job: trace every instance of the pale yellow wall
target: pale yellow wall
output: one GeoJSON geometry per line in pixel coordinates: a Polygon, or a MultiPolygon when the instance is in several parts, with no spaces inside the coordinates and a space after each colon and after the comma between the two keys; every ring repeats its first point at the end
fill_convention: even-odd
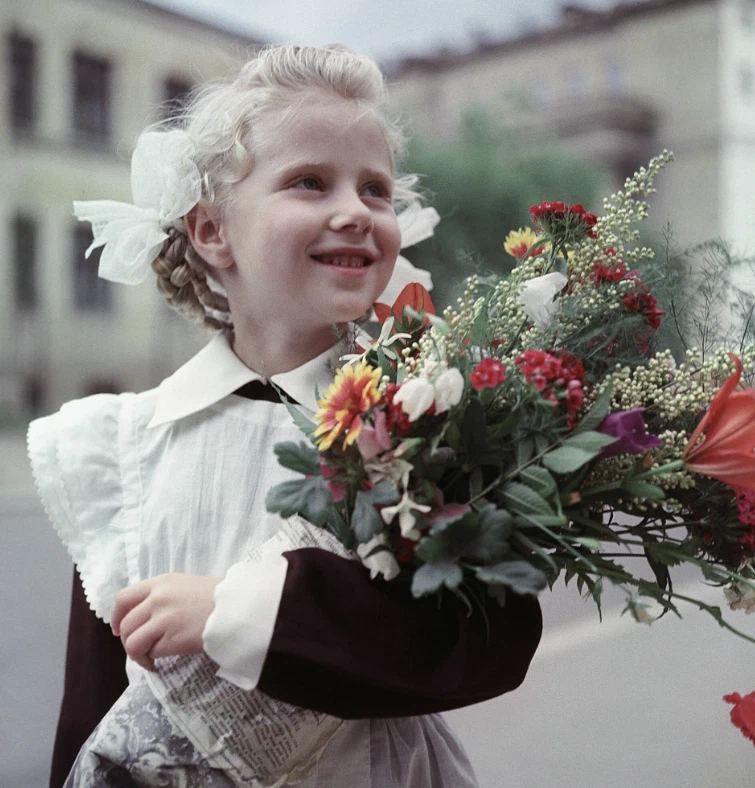
{"type": "MultiPolygon", "coordinates": [[[[157,293],[153,279],[137,288],[113,285],[113,307],[109,313],[88,313],[77,310],[73,302],[72,243],[72,201],[95,199],[130,200],[129,159],[135,140],[145,125],[158,119],[157,108],[162,98],[163,81],[173,74],[198,82],[234,73],[250,51],[250,43],[125,0],[4,0],[0,5],[0,33],[4,42],[12,29],[31,36],[38,42],[38,121],[33,139],[13,140],[5,101],[0,110],[0,302],[12,305],[10,219],[19,210],[36,218],[39,228],[40,307],[21,323],[11,307],[0,311],[0,408],[18,399],[22,375],[40,370],[49,382],[49,408],[82,394],[89,379],[112,379],[126,389],[141,390],[156,383],[196,350],[206,337],[180,318],[172,316],[157,293]],[[112,63],[112,138],[106,150],[83,149],[73,143],[71,57],[76,49],[107,58],[112,63]]],[[[1,84],[8,85],[7,57],[3,57],[0,73],[1,84]]]]}

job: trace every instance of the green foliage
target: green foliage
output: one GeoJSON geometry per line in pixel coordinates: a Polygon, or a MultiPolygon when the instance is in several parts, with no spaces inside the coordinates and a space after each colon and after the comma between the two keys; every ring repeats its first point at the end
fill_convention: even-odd
{"type": "Polygon", "coordinates": [[[546,142],[536,145],[499,129],[484,113],[475,112],[464,118],[457,141],[445,143],[416,137],[410,148],[405,169],[423,175],[421,183],[442,218],[433,238],[407,251],[407,256],[416,264],[431,271],[435,280],[434,301],[440,304],[451,302],[463,278],[482,269],[502,274],[511,268],[515,261],[503,251],[503,240],[509,232],[531,224],[527,211],[530,205],[546,200],[561,200],[595,207],[602,175],[594,164],[563,153],[554,143],[546,142]]]}

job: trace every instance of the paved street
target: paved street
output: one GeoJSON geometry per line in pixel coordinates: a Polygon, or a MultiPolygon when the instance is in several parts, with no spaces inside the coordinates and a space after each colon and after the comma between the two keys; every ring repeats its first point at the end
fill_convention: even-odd
{"type": "MultiPolygon", "coordinates": [[[[548,785],[564,788],[752,788],[755,769],[755,749],[730,724],[723,693],[755,691],[755,648],[720,630],[712,620],[692,611],[682,623],[668,617],[650,627],[641,626],[607,609],[603,625],[597,624],[594,608],[581,602],[574,589],[543,595],[547,634],[525,685],[512,695],[448,715],[476,765],[482,788],[537,788],[548,785]]],[[[71,570],[66,553],[39,508],[20,500],[6,501],[0,513],[0,633],[0,788],[44,788],[61,689],[71,570]]],[[[755,617],[737,616],[733,620],[755,634],[755,617]]]]}

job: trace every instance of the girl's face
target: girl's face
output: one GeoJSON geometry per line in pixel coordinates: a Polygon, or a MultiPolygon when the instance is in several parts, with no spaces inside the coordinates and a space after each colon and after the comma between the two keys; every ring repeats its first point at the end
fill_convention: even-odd
{"type": "Polygon", "coordinates": [[[318,99],[307,101],[283,125],[263,127],[252,173],[234,187],[221,223],[232,261],[220,274],[227,289],[235,326],[245,322],[258,328],[282,324],[295,334],[357,319],[371,307],[390,279],[400,247],[400,232],[392,205],[393,169],[389,149],[378,120],[370,112],[360,115],[353,105],[342,99],[318,99]]]}

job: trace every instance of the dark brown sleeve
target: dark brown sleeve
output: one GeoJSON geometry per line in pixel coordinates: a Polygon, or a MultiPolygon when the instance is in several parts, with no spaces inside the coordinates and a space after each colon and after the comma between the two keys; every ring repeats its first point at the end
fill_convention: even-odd
{"type": "Polygon", "coordinates": [[[512,690],[521,685],[541,637],[542,622],[539,604],[534,597],[510,594],[503,609],[491,600],[486,606],[487,622],[479,609],[469,615],[465,606],[449,594],[440,606],[435,598],[413,599],[406,585],[370,580],[366,569],[360,564],[312,547],[285,553],[289,565],[279,613],[258,688],[275,698],[347,719],[356,718],[410,716],[447,710],[487,700],[512,690]]]}
{"type": "Polygon", "coordinates": [[[65,670],[64,691],[53,754],[50,782],[50,788],[61,788],[81,747],[102,718],[125,689],[128,683],[125,668],[126,655],[119,638],[113,636],[110,626],[98,619],[87,603],[78,572],[74,570],[73,587],[65,670]]]}

